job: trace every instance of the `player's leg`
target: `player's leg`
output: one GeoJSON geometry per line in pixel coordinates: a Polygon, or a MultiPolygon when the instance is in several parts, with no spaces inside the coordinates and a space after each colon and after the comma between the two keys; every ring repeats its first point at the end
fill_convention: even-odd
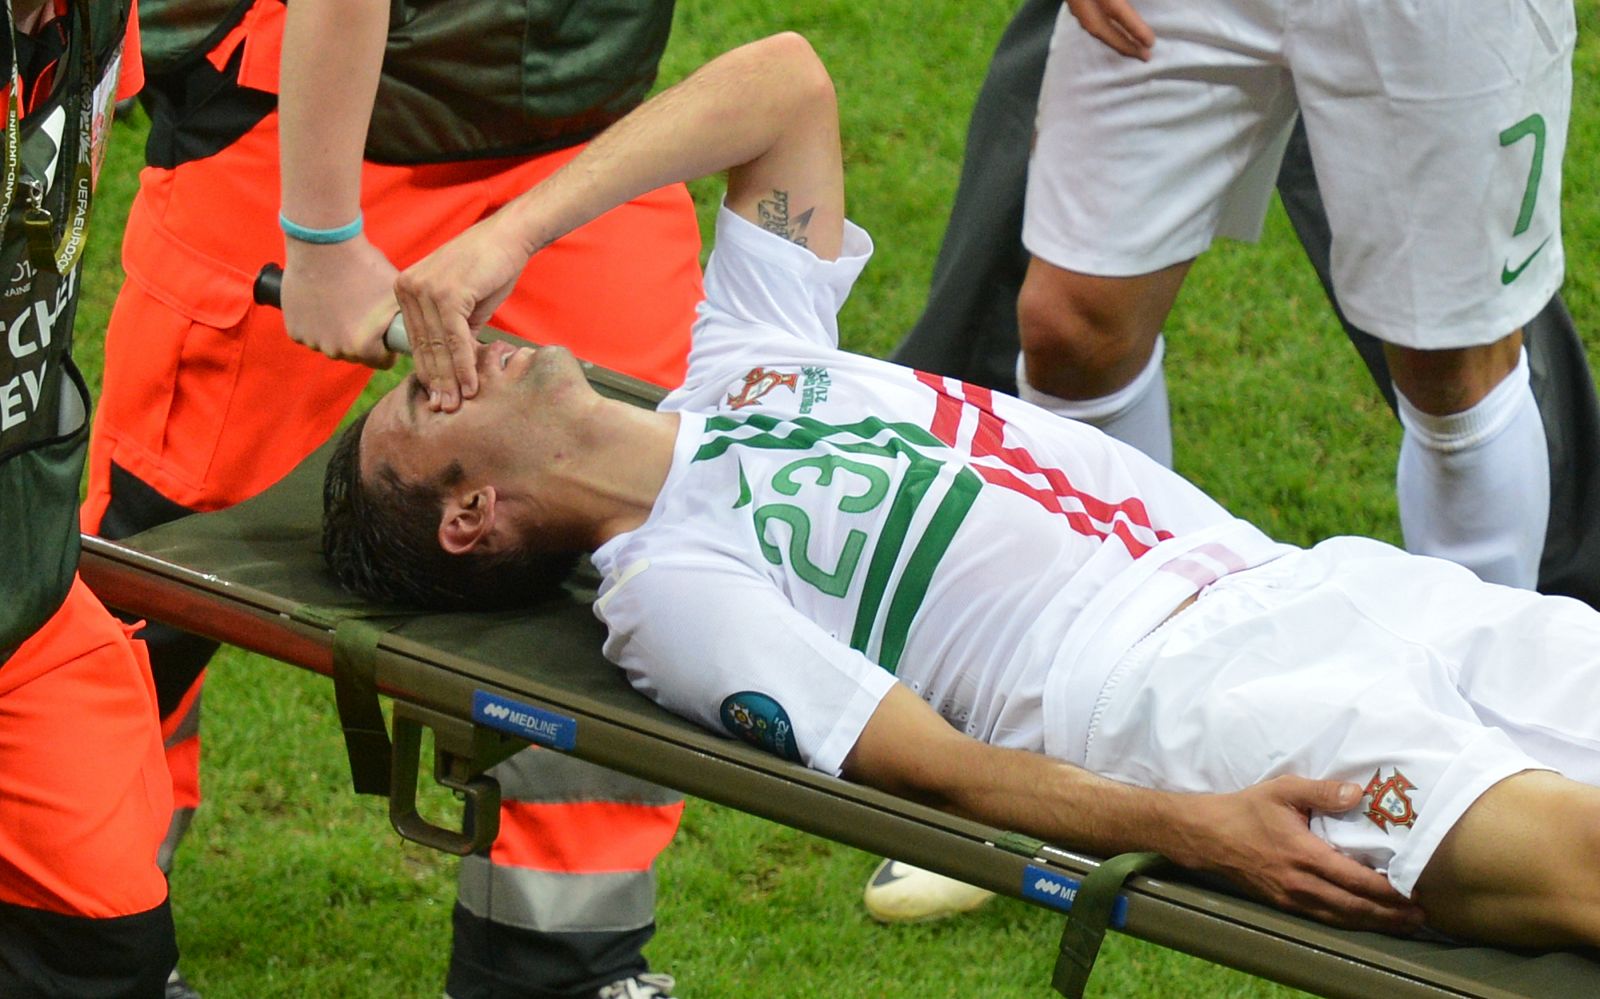
{"type": "MultiPolygon", "coordinates": [[[[1085,762],[1090,769],[1132,783],[1180,791],[1233,790],[1282,774],[1359,782],[1368,793],[1350,812],[1312,815],[1310,828],[1345,854],[1384,872],[1397,890],[1409,896],[1443,840],[1486,791],[1527,770],[1555,770],[1587,783],[1600,782],[1600,723],[1590,706],[1600,658],[1600,614],[1575,601],[1485,584],[1462,567],[1441,560],[1418,558],[1368,539],[1338,538],[1222,579],[1119,665],[1103,692],[1085,762]]],[[[1507,874],[1522,858],[1507,856],[1507,874]]]]}
{"type": "Polygon", "coordinates": [[[158,736],[154,694],[142,648],[77,580],[63,605],[0,669],[0,791],[0,995],[159,996],[177,957],[165,879],[156,865],[156,850],[171,810],[170,791],[158,736]]]}
{"type": "Polygon", "coordinates": [[[1226,18],[1182,4],[1153,3],[1140,10],[1162,41],[1148,63],[1125,58],[1090,37],[1064,9],[1058,21],[1039,96],[1038,131],[1029,167],[1023,238],[1033,257],[1018,300],[1020,396],[1067,416],[1096,424],[1170,464],[1170,434],[1161,369],[1160,331],[1191,260],[1219,234],[1253,238],[1258,234],[1276,164],[1293,115],[1293,87],[1276,62],[1280,27],[1230,7],[1226,18]]]}
{"type": "Polygon", "coordinates": [[[1453,936],[1528,947],[1600,946],[1600,796],[1600,789],[1547,771],[1530,771],[1508,778],[1481,795],[1443,839],[1417,881],[1414,898],[1423,906],[1431,926],[1453,936]]]}
{"type": "Polygon", "coordinates": [[[1532,589],[1537,582],[1550,505],[1550,471],[1547,440],[1534,396],[1520,330],[1488,345],[1445,350],[1418,350],[1386,343],[1385,352],[1397,392],[1398,411],[1404,429],[1397,474],[1401,527],[1409,550],[1454,560],[1473,569],[1485,580],[1532,589]]]}
{"type": "MultiPolygon", "coordinates": [[[[1524,328],[1523,337],[1536,401],[1544,428],[1550,474],[1550,509],[1537,587],[1540,592],[1569,595],[1600,608],[1600,466],[1593,457],[1600,454],[1600,400],[1582,338],[1558,293],[1524,328]]],[[[1396,407],[1395,390],[1381,340],[1354,326],[1343,313],[1331,283],[1329,254],[1331,238],[1309,147],[1302,125],[1290,140],[1277,183],[1287,213],[1343,327],[1392,410],[1396,407]]]]}
{"type": "Polygon", "coordinates": [[[1303,24],[1295,77],[1331,225],[1333,281],[1348,319],[1387,342],[1405,430],[1397,483],[1409,547],[1461,561],[1488,578],[1529,587],[1535,583],[1549,507],[1547,444],[1515,333],[1553,297],[1563,271],[1559,221],[1560,170],[1570,98],[1571,3],[1533,3],[1498,9],[1488,24],[1442,1],[1401,8],[1354,0],[1320,5],[1303,24]],[[1362,85],[1351,86],[1349,22],[1373,25],[1361,38],[1362,85]],[[1482,210],[1461,212],[1455,191],[1484,191],[1482,210]],[[1395,179],[1436,178],[1424,186],[1395,179]]]}
{"type": "Polygon", "coordinates": [[[1191,263],[1186,260],[1150,274],[1128,277],[1098,277],[1061,269],[1036,257],[1031,262],[1016,304],[1020,345],[1017,379],[1019,397],[1066,417],[1090,423],[1167,465],[1172,463],[1171,429],[1164,375],[1161,330],[1191,263]]]}

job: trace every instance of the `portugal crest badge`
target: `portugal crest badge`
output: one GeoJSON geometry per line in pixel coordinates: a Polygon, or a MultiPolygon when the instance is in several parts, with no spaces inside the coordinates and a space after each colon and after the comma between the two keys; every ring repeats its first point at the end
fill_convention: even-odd
{"type": "Polygon", "coordinates": [[[795,392],[798,384],[798,373],[785,373],[759,366],[751,369],[744,377],[740,392],[729,394],[725,403],[734,411],[753,405],[758,405],[762,397],[781,386],[795,392]]]}
{"type": "Polygon", "coordinates": [[[1380,766],[1363,791],[1370,801],[1364,815],[1387,834],[1390,826],[1412,827],[1418,815],[1407,792],[1414,790],[1415,786],[1396,768],[1388,779],[1382,778],[1380,766]]]}

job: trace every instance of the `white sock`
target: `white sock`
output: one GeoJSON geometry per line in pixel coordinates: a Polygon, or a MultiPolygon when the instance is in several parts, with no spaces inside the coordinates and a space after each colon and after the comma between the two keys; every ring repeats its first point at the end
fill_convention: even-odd
{"type": "Polygon", "coordinates": [[[1167,391],[1163,372],[1164,338],[1158,336],[1150,361],[1130,384],[1107,396],[1085,400],[1069,400],[1050,395],[1033,387],[1026,378],[1024,356],[1019,352],[1016,378],[1021,399],[1064,417],[1087,423],[1124,442],[1137,448],[1166,467],[1172,467],[1172,436],[1167,391]]]}
{"type": "Polygon", "coordinates": [[[1487,581],[1531,589],[1535,587],[1549,518],[1550,472],[1546,436],[1531,388],[1526,351],[1515,369],[1478,404],[1461,413],[1441,417],[1423,413],[1397,392],[1399,413],[1404,431],[1396,477],[1402,529],[1408,550],[1445,558],[1466,566],[1487,581]]]}

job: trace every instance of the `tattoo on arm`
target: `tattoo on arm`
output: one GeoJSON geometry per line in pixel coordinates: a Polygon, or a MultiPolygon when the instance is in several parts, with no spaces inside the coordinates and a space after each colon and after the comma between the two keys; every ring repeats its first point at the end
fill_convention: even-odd
{"type": "Polygon", "coordinates": [[[771,197],[757,202],[756,211],[762,228],[801,246],[807,246],[807,238],[804,234],[815,210],[810,208],[792,219],[790,213],[788,191],[774,189],[771,197]]]}

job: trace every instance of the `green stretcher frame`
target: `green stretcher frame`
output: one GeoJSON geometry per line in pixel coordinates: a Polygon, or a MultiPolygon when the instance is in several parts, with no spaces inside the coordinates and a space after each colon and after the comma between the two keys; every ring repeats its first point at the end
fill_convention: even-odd
{"type": "MultiPolygon", "coordinates": [[[[603,629],[590,610],[595,576],[586,565],[569,586],[569,597],[523,613],[418,615],[360,603],[341,590],[323,568],[318,554],[322,449],[272,490],[227,511],[191,516],[117,543],[85,536],[81,575],[107,604],[334,677],[357,791],[389,795],[391,816],[402,836],[462,854],[493,841],[499,790],[483,770],[531,742],[880,855],[888,855],[1005,894],[1054,909],[1102,864],[1101,860],[956,817],[784,761],[671,715],[635,692],[600,653],[603,629]],[[434,777],[467,796],[469,818],[458,831],[429,826],[415,811],[421,729],[435,732],[434,777]],[[377,695],[393,699],[393,737],[385,733],[377,695]]],[[[1133,936],[1330,998],[1600,995],[1600,954],[1569,952],[1531,954],[1338,930],[1273,909],[1159,867],[1117,885],[1154,858],[1130,854],[1081,891],[1101,899],[1070,917],[1054,984],[1067,995],[1082,989],[1107,920],[1133,936]]],[[[593,368],[589,377],[603,392],[647,404],[659,394],[649,385],[593,368]]]]}

